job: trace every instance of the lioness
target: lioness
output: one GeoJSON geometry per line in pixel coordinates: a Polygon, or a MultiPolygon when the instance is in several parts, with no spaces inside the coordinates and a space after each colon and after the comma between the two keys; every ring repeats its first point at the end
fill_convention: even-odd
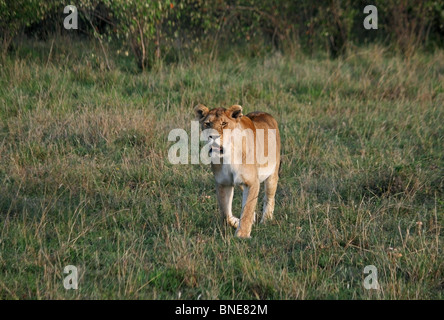
{"type": "Polygon", "coordinates": [[[261,223],[272,218],[275,204],[275,195],[277,187],[280,161],[280,138],[277,121],[269,114],[264,112],[252,112],[243,117],[241,105],[234,105],[227,109],[223,108],[217,108],[210,110],[203,105],[199,104],[194,109],[196,116],[200,123],[203,133],[207,132],[208,143],[211,147],[209,151],[212,158],[211,166],[216,182],[216,188],[219,207],[223,218],[232,226],[237,228],[235,235],[241,238],[249,238],[255,217],[255,212],[259,190],[261,182],[265,182],[265,193],[263,211],[261,223]],[[242,211],[240,219],[232,216],[232,202],[235,185],[239,185],[243,191],[242,211]],[[244,134],[248,132],[253,139],[248,139],[249,134],[244,134]],[[236,158],[242,161],[232,161],[236,158]],[[218,158],[222,161],[212,161],[218,158]],[[267,163],[263,161],[266,156],[267,163]]]}

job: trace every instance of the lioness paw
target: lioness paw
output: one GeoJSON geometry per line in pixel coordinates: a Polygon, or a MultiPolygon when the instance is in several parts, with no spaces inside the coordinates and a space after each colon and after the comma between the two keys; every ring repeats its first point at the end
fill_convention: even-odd
{"type": "Polygon", "coordinates": [[[239,238],[247,239],[251,238],[250,233],[245,232],[242,230],[241,230],[238,228],[235,233],[235,236],[239,238]]]}
{"type": "Polygon", "coordinates": [[[228,218],[228,223],[233,227],[237,229],[239,226],[239,218],[237,218],[232,216],[228,218]]]}

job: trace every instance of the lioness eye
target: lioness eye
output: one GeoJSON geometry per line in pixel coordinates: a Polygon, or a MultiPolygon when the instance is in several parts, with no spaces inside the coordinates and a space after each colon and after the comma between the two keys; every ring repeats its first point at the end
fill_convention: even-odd
{"type": "Polygon", "coordinates": [[[210,125],[210,122],[206,122],[203,124],[207,127],[211,126],[210,125]]]}
{"type": "Polygon", "coordinates": [[[222,122],[222,126],[224,127],[229,123],[226,122],[222,122]]]}

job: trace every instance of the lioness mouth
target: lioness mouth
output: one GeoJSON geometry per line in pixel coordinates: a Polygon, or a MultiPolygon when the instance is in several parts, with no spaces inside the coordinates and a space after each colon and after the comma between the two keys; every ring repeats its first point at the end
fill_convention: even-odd
{"type": "Polygon", "coordinates": [[[218,152],[221,156],[223,153],[223,147],[213,147],[209,149],[209,155],[212,156],[213,150],[218,152]]]}

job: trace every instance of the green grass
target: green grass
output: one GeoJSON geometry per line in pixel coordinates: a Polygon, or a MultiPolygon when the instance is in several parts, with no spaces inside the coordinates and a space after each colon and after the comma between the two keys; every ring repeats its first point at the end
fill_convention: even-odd
{"type": "MultiPolygon", "coordinates": [[[[7,299],[318,299],[443,299],[444,277],[443,240],[444,206],[444,52],[418,53],[407,61],[378,47],[363,48],[338,60],[274,54],[253,58],[230,51],[224,59],[210,60],[206,55],[159,67],[144,74],[137,73],[130,57],[110,51],[112,70],[106,72],[100,49],[88,42],[67,42],[56,40],[50,57],[50,43],[27,41],[0,66],[0,298],[7,299]],[[168,132],[175,128],[190,129],[194,106],[197,102],[213,107],[241,104],[246,112],[260,110],[272,113],[279,122],[283,145],[283,165],[276,198],[275,220],[267,225],[254,225],[251,240],[235,239],[234,230],[220,224],[213,178],[209,167],[202,165],[173,165],[168,162],[168,132]],[[63,268],[68,265],[78,266],[81,276],[78,290],[65,290],[63,286],[63,268]],[[363,286],[365,265],[376,265],[381,290],[366,290],[363,286]]],[[[235,216],[240,214],[241,196],[237,189],[234,204],[235,216]]]]}

